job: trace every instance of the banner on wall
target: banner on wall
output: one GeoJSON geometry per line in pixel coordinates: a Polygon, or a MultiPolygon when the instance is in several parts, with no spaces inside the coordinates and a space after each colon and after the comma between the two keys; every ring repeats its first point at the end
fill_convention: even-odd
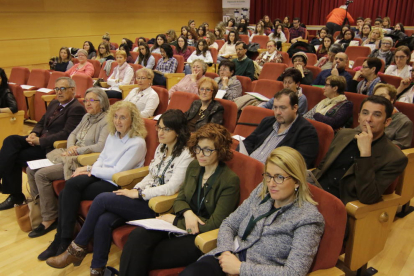
{"type": "Polygon", "coordinates": [[[236,23],[239,23],[241,19],[246,19],[244,20],[249,21],[250,0],[222,0],[223,16],[223,22],[227,22],[230,18],[234,18],[236,21],[236,23]]]}

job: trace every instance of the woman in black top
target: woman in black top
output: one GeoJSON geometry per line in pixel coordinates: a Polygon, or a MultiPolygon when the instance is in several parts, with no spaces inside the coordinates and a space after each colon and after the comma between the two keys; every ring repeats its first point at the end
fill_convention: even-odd
{"type": "Polygon", "coordinates": [[[0,113],[15,113],[18,111],[17,107],[17,103],[8,85],[8,79],[5,72],[1,67],[0,69],[0,113]]]}
{"type": "Polygon", "coordinates": [[[57,57],[52,58],[49,62],[49,63],[51,70],[59,71],[61,72],[65,72],[71,68],[74,64],[72,63],[71,58],[70,50],[66,47],[62,47],[59,52],[59,56],[57,57]]]}
{"type": "Polygon", "coordinates": [[[87,51],[88,53],[88,57],[86,58],[91,59],[95,57],[96,57],[96,50],[93,44],[89,41],[85,41],[83,45],[83,49],[87,51]]]}

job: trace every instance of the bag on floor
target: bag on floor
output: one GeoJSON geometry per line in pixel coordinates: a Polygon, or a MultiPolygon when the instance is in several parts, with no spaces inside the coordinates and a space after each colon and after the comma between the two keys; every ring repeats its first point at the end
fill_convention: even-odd
{"type": "Polygon", "coordinates": [[[18,224],[21,230],[25,232],[29,232],[38,227],[42,221],[40,209],[39,194],[33,199],[27,199],[23,204],[19,205],[15,205],[15,211],[18,224]]]}

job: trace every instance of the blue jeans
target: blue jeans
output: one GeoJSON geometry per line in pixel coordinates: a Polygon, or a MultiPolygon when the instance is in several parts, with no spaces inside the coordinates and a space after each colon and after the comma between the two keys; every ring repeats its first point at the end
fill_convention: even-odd
{"type": "Polygon", "coordinates": [[[94,252],[91,267],[94,268],[98,268],[106,266],[110,249],[112,238],[112,230],[121,226],[127,221],[141,219],[155,218],[155,213],[148,206],[148,202],[141,199],[134,199],[124,196],[117,195],[111,192],[109,193],[102,193],[95,198],[89,211],[84,224],[81,230],[75,240],[75,243],[79,245],[86,246],[93,236],[94,240],[94,252]]]}

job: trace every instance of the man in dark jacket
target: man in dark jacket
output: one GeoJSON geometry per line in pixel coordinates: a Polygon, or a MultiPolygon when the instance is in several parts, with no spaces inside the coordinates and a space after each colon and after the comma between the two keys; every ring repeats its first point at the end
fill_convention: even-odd
{"type": "Polygon", "coordinates": [[[274,99],[273,108],[275,116],[268,117],[264,118],[254,132],[247,137],[243,142],[248,153],[252,157],[264,163],[272,150],[281,146],[289,146],[299,151],[304,158],[308,168],[312,168],[318,153],[319,144],[316,129],[305,119],[301,116],[297,114],[298,108],[298,97],[296,93],[289,89],[285,88],[275,94],[274,99]]]}
{"type": "Polygon", "coordinates": [[[11,194],[4,202],[0,204],[0,210],[6,210],[14,207],[14,204],[20,204],[26,199],[22,192],[22,167],[26,167],[28,161],[46,158],[46,154],[53,149],[53,143],[58,140],[66,140],[71,132],[76,128],[85,113],[85,109],[75,97],[75,82],[70,78],[67,77],[57,78],[55,85],[56,96],[57,100],[53,100],[49,105],[45,114],[40,121],[36,124],[31,133],[27,136],[12,135],[6,138],[0,151],[0,178],[2,181],[2,194],[11,194]]]}

